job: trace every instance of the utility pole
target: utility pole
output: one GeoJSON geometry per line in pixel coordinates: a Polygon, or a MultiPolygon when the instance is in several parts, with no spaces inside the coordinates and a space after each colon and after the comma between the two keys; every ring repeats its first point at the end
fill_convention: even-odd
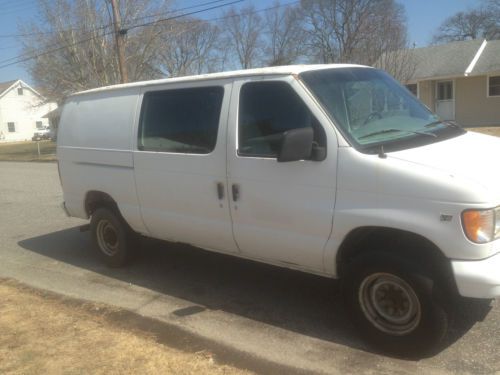
{"type": "Polygon", "coordinates": [[[125,56],[125,43],[124,39],[127,32],[126,30],[121,29],[121,19],[119,9],[117,4],[117,0],[110,0],[112,8],[113,14],[113,20],[116,43],[116,45],[118,56],[119,67],[121,79],[121,83],[128,83],[128,73],[126,65],[125,56]]]}

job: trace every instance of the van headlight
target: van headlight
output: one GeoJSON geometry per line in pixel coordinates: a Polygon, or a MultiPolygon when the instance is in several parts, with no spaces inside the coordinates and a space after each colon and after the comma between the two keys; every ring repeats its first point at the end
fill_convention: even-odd
{"type": "Polygon", "coordinates": [[[473,242],[483,244],[494,240],[500,238],[500,206],[494,209],[480,210],[467,210],[462,213],[462,224],[467,238],[473,242]]]}

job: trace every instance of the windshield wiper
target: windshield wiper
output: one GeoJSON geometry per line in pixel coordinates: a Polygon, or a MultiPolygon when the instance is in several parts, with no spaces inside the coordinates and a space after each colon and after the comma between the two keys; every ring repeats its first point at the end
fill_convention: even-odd
{"type": "Polygon", "coordinates": [[[424,128],[428,128],[433,127],[442,123],[444,122],[440,120],[437,121],[434,121],[430,123],[425,125],[424,128]]]}
{"type": "Polygon", "coordinates": [[[367,138],[378,135],[388,133],[399,132],[403,132],[429,136],[434,138],[438,136],[436,134],[430,133],[417,131],[405,130],[390,128],[391,129],[387,129],[381,130],[364,135],[358,138],[358,139],[362,139],[367,138]]]}
{"type": "Polygon", "coordinates": [[[358,138],[359,139],[363,139],[378,135],[388,133],[398,132],[402,132],[402,130],[393,128],[389,129],[386,129],[377,131],[370,133],[369,133],[358,138]]]}
{"type": "Polygon", "coordinates": [[[426,128],[434,127],[437,125],[442,124],[447,127],[455,128],[459,128],[461,127],[456,124],[448,121],[444,121],[440,120],[438,121],[434,121],[424,126],[426,128]]]}

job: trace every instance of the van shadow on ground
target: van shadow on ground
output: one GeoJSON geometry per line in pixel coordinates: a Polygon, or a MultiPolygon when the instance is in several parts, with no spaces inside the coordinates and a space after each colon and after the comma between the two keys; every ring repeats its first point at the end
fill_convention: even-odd
{"type": "MultiPolygon", "coordinates": [[[[92,249],[89,232],[81,233],[77,227],[23,240],[17,243],[23,248],[65,263],[171,296],[193,302],[193,306],[173,313],[179,316],[195,314],[207,309],[223,311],[301,334],[363,350],[370,351],[358,338],[345,313],[338,283],[329,279],[237,258],[205,251],[186,245],[175,244],[149,239],[142,239],[140,253],[131,265],[121,269],[111,269],[103,265],[92,249]]],[[[489,303],[473,300],[461,301],[446,347],[460,338],[478,321],[482,321],[491,308],[489,303]]]]}

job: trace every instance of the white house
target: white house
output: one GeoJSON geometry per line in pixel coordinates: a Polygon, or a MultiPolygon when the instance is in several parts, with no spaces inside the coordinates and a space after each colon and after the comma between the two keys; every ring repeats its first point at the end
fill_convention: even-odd
{"type": "Polygon", "coordinates": [[[13,141],[31,140],[35,131],[39,128],[50,125],[47,117],[43,117],[49,112],[57,108],[57,103],[46,103],[45,98],[34,89],[21,80],[0,83],[0,142],[13,141]]]}

